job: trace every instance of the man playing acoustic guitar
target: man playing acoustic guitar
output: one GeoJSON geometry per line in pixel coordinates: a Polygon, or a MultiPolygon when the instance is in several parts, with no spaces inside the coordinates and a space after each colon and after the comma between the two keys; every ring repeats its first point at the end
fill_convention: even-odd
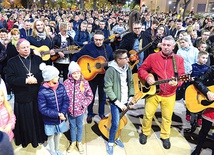
{"type": "MultiPolygon", "coordinates": [[[[66,22],[62,22],[59,24],[59,28],[60,32],[53,38],[53,43],[54,47],[63,48],[67,48],[69,46],[74,44],[73,38],[71,36],[67,35],[68,25],[66,22]]],[[[64,54],[63,51],[61,52],[59,52],[59,59],[58,59],[54,62],[54,66],[61,72],[62,72],[63,77],[63,81],[65,81],[67,79],[68,73],[68,68],[70,61],[71,57],[72,57],[71,53],[69,54],[64,54]]]]}
{"type": "Polygon", "coordinates": [[[72,58],[73,61],[78,61],[80,66],[84,77],[88,77],[87,76],[92,74],[92,76],[94,72],[98,74],[94,75],[92,79],[88,78],[90,86],[93,92],[94,97],[92,102],[88,107],[88,112],[87,123],[91,123],[92,122],[92,118],[94,115],[93,110],[94,100],[96,95],[96,91],[98,87],[99,105],[99,110],[98,110],[100,118],[105,118],[104,111],[104,109],[106,101],[106,96],[103,89],[104,87],[104,72],[106,71],[99,73],[99,68],[103,69],[101,61],[100,63],[94,63],[97,61],[95,61],[98,57],[102,57],[103,60],[104,58],[105,63],[109,61],[113,60],[113,53],[112,48],[108,45],[103,43],[104,41],[104,35],[102,31],[98,30],[96,30],[94,36],[94,42],[88,44],[83,47],[80,51],[81,52],[76,53],[72,58]],[[93,60],[94,61],[89,62],[89,58],[93,60]],[[81,63],[79,63],[79,62],[83,62],[81,63]]]}
{"type": "MultiPolygon", "coordinates": [[[[141,33],[142,29],[142,23],[138,21],[137,21],[132,24],[133,25],[133,29],[132,31],[128,33],[123,36],[119,46],[119,49],[125,49],[129,51],[134,50],[136,54],[138,52],[139,52],[142,47],[141,33]]],[[[144,54],[142,53],[140,54],[139,55],[139,59],[143,60],[144,56],[144,54]]],[[[130,53],[128,54],[132,54],[134,53],[130,53]]],[[[137,67],[133,67],[131,68],[135,68],[137,67]]]]}
{"type": "MultiPolygon", "coordinates": [[[[170,132],[170,128],[172,121],[172,116],[174,108],[175,102],[175,94],[176,90],[183,82],[177,82],[176,78],[164,84],[160,84],[160,93],[152,95],[146,98],[145,110],[143,119],[142,128],[142,132],[140,135],[140,144],[146,144],[148,135],[150,135],[152,122],[153,117],[160,103],[162,117],[162,123],[160,127],[161,129],[160,133],[160,137],[163,143],[163,147],[166,149],[169,149],[171,145],[169,140],[170,132]]],[[[163,38],[161,46],[162,50],[157,53],[151,54],[148,56],[140,67],[138,71],[139,78],[146,81],[150,86],[154,85],[156,81],[155,81],[154,77],[148,73],[155,74],[158,78],[158,80],[161,80],[179,76],[184,74],[184,59],[179,56],[174,54],[173,51],[175,44],[175,40],[170,36],[168,36],[163,38]],[[175,60],[173,63],[173,59],[175,60]],[[175,67],[172,66],[177,66],[175,67]]]]}
{"type": "Polygon", "coordinates": [[[210,129],[211,129],[212,125],[214,122],[214,104],[213,106],[214,98],[214,94],[213,89],[212,89],[206,86],[209,85],[213,85],[214,73],[214,66],[211,66],[205,73],[198,78],[195,78],[194,81],[194,85],[197,89],[199,91],[205,96],[207,100],[204,101],[208,101],[204,103],[200,103],[204,106],[211,107],[204,110],[202,114],[202,127],[199,133],[197,145],[195,149],[192,153],[191,155],[199,155],[200,153],[207,136],[210,129]]]}
{"type": "Polygon", "coordinates": [[[110,100],[111,114],[112,117],[111,122],[112,122],[111,127],[109,133],[109,137],[107,145],[107,151],[108,155],[113,155],[113,146],[115,142],[119,147],[124,148],[123,144],[119,139],[115,139],[116,133],[119,127],[120,121],[120,112],[126,110],[127,108],[127,103],[129,99],[130,101],[133,95],[134,97],[134,88],[132,76],[132,72],[128,64],[129,60],[127,53],[128,51],[123,49],[119,49],[114,52],[114,58],[115,60],[110,62],[108,70],[107,70],[104,78],[105,84],[104,90],[106,94],[110,100]]]}

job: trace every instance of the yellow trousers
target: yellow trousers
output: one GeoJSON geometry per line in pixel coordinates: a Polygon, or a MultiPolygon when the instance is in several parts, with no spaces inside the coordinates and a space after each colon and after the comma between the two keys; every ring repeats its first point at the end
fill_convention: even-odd
{"type": "Polygon", "coordinates": [[[152,120],[157,109],[160,103],[162,118],[160,136],[162,139],[166,139],[169,138],[170,134],[170,129],[172,121],[172,115],[174,110],[175,100],[175,95],[168,97],[164,97],[156,95],[155,95],[148,97],[146,100],[145,109],[142,126],[142,132],[147,136],[151,134],[151,130],[152,120]]]}

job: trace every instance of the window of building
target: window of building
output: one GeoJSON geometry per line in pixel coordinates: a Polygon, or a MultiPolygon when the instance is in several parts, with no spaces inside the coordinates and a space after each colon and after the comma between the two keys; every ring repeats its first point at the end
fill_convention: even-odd
{"type": "Polygon", "coordinates": [[[205,12],[206,6],[206,4],[198,4],[197,11],[198,12],[205,12]]]}

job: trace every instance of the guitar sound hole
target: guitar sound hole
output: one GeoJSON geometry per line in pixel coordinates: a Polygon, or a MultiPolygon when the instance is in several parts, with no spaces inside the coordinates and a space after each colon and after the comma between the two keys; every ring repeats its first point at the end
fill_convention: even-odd
{"type": "Polygon", "coordinates": [[[98,69],[102,67],[101,63],[96,63],[95,65],[96,69],[98,69]]]}

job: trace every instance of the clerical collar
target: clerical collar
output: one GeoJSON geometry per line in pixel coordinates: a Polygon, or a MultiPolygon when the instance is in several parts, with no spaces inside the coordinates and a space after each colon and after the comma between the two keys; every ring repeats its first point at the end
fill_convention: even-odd
{"type": "Polygon", "coordinates": [[[20,57],[24,59],[29,59],[29,55],[24,57],[25,56],[23,56],[19,54],[20,57]]]}

